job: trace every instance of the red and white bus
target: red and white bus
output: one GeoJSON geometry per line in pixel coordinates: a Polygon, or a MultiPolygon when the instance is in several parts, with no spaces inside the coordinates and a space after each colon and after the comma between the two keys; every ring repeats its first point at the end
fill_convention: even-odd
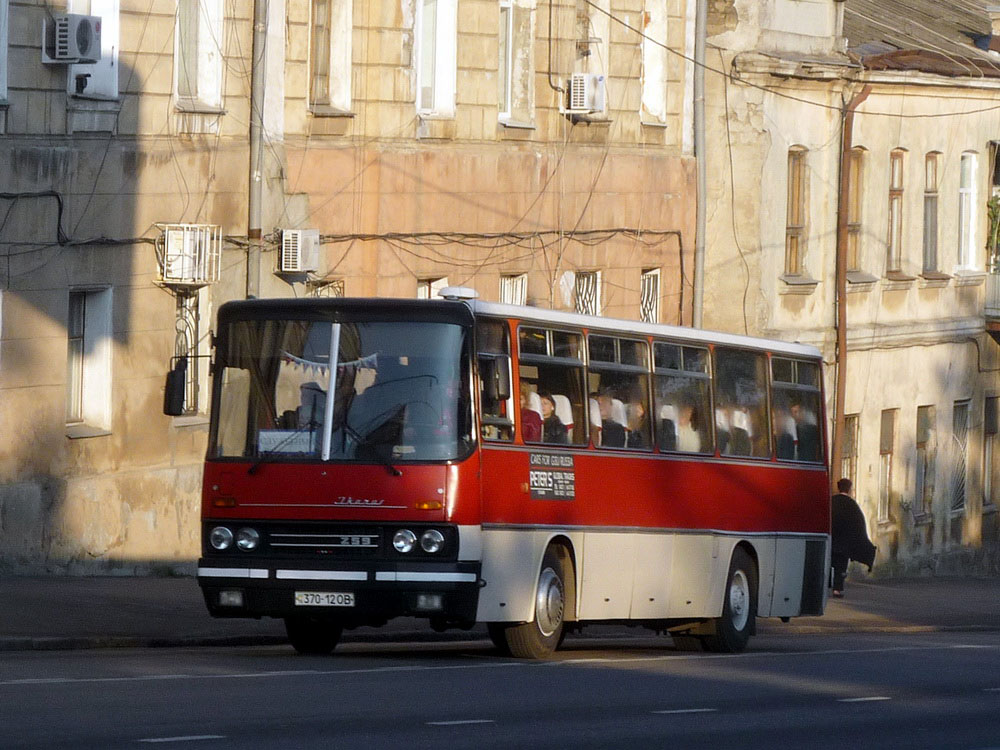
{"type": "Polygon", "coordinates": [[[214,617],[284,617],[291,644],[300,652],[328,653],[346,628],[381,624],[396,616],[424,616],[435,630],[485,623],[497,646],[519,657],[545,658],[568,631],[593,622],[628,622],[671,634],[679,646],[739,652],[754,631],[756,618],[823,614],[829,577],[829,495],[820,352],[804,345],[478,301],[451,289],[447,299],[266,299],[229,302],[220,308],[215,342],[210,439],[203,486],[203,543],[197,578],[214,617]]]}

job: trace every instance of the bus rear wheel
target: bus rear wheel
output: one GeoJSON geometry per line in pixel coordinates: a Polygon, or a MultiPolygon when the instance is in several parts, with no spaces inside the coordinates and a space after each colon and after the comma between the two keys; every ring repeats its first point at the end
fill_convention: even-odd
{"type": "Polygon", "coordinates": [[[504,636],[511,655],[521,658],[540,659],[550,656],[556,649],[562,640],[566,603],[565,571],[563,563],[556,551],[550,547],[545,553],[536,586],[535,601],[535,616],[533,621],[507,627],[504,631],[504,636]]]}
{"type": "Polygon", "coordinates": [[[734,551],[727,578],[722,616],[715,620],[715,632],[702,638],[705,650],[713,652],[732,653],[742,652],[746,647],[750,637],[754,631],[757,608],[757,570],[754,561],[745,549],[739,547],[734,551]]]}
{"type": "Polygon", "coordinates": [[[342,634],[343,628],[340,623],[318,618],[297,616],[284,618],[285,626],[289,641],[295,650],[300,654],[313,655],[326,655],[332,652],[338,643],[342,634]]]}

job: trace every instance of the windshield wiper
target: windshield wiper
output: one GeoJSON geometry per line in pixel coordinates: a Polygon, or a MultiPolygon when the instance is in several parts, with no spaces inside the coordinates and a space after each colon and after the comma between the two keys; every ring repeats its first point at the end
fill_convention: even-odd
{"type": "Polygon", "coordinates": [[[302,432],[307,429],[311,430],[320,426],[320,423],[311,420],[303,425],[294,429],[271,449],[259,453],[257,458],[247,471],[248,476],[256,474],[260,467],[271,458],[281,452],[281,448],[288,444],[291,439],[302,432]]]}
{"type": "Polygon", "coordinates": [[[403,423],[406,405],[399,405],[389,417],[371,429],[363,436],[359,436],[359,444],[356,454],[364,448],[365,458],[369,457],[384,465],[392,476],[402,476],[402,472],[393,465],[391,457],[392,448],[398,441],[402,433],[403,423]],[[379,445],[388,448],[388,456],[385,450],[379,450],[379,445]]]}

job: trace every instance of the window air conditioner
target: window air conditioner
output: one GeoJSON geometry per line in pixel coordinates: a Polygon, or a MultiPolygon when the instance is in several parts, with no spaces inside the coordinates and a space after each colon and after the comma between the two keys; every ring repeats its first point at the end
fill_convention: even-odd
{"type": "Polygon", "coordinates": [[[221,227],[217,225],[168,224],[163,226],[163,250],[160,262],[160,282],[170,286],[199,287],[218,281],[221,249],[221,227]]]}
{"type": "Polygon", "coordinates": [[[313,229],[283,229],[281,233],[281,248],[279,257],[278,268],[278,273],[303,273],[314,272],[318,269],[320,244],[319,230],[313,229]]]}
{"type": "Polygon", "coordinates": [[[569,91],[569,103],[568,112],[584,114],[603,111],[605,107],[605,76],[601,74],[574,73],[570,78],[568,87],[569,91]]]}
{"type": "Polygon", "coordinates": [[[74,14],[57,14],[43,20],[42,62],[50,64],[65,64],[96,63],[102,58],[101,17],[74,14]]]}

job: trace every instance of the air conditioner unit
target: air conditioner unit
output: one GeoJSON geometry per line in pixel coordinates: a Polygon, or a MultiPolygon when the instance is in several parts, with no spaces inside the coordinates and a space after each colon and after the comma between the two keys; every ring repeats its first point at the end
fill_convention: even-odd
{"type": "Polygon", "coordinates": [[[163,231],[163,250],[160,262],[160,281],[167,286],[199,287],[218,281],[221,250],[221,227],[217,225],[173,224],[162,225],[163,231]]]}
{"type": "Polygon", "coordinates": [[[605,76],[600,74],[573,73],[568,82],[569,96],[569,104],[567,112],[584,114],[603,111],[605,107],[605,76]]]}
{"type": "Polygon", "coordinates": [[[57,14],[43,20],[42,62],[50,64],[65,64],[96,63],[102,58],[101,17],[72,14],[57,14]]]}
{"type": "Polygon", "coordinates": [[[283,229],[281,233],[281,248],[278,263],[278,273],[302,273],[315,272],[319,266],[319,258],[320,242],[319,231],[315,229],[283,229]]]}

